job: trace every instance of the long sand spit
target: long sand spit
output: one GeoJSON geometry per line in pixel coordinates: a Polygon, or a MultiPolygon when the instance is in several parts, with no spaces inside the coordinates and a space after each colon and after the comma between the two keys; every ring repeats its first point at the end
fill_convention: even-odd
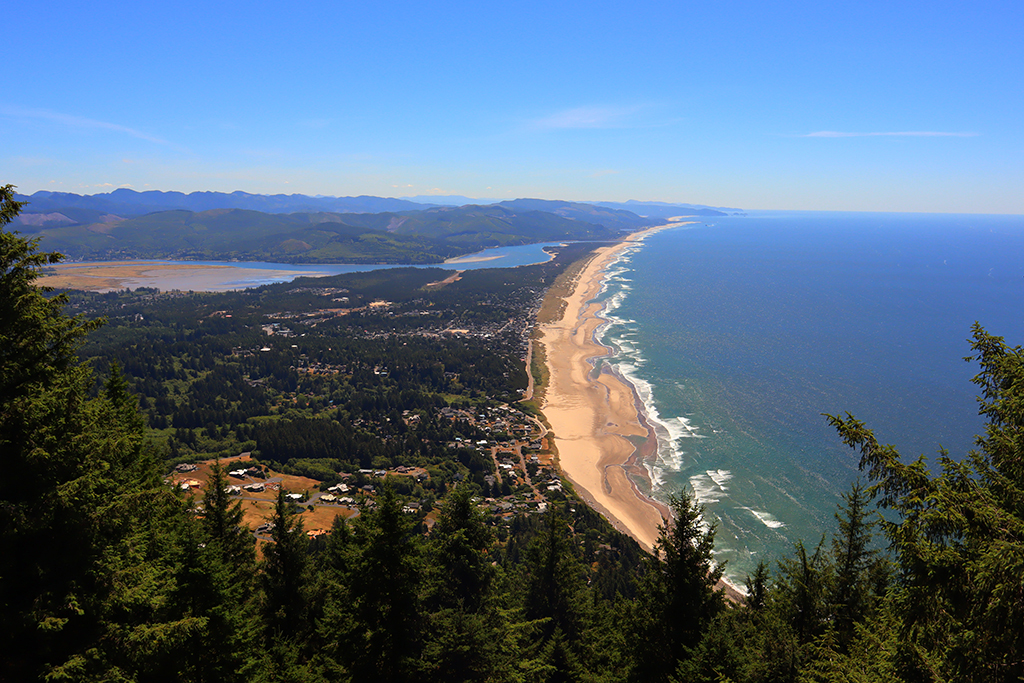
{"type": "Polygon", "coordinates": [[[548,376],[543,392],[542,410],[553,432],[561,469],[587,503],[604,515],[619,529],[629,534],[650,551],[658,539],[658,528],[670,514],[666,507],[644,495],[630,477],[646,477],[642,460],[656,453],[656,438],[644,419],[638,398],[632,386],[613,373],[598,369],[596,361],[609,354],[610,350],[594,341],[595,330],[607,321],[600,316],[604,304],[593,301],[601,290],[608,266],[630,245],[659,230],[684,224],[674,223],[631,234],[619,243],[599,248],[577,277],[565,299],[564,312],[560,319],[539,324],[538,342],[544,347],[548,376]]]}
{"type": "Polygon", "coordinates": [[[48,266],[37,284],[57,288],[104,292],[126,288],[155,287],[165,291],[173,290],[190,291],[227,291],[255,285],[245,283],[251,280],[292,279],[298,276],[313,277],[326,276],[327,272],[257,269],[231,265],[200,264],[184,262],[173,263],[148,261],[114,261],[110,262],[69,262],[48,266]]]}

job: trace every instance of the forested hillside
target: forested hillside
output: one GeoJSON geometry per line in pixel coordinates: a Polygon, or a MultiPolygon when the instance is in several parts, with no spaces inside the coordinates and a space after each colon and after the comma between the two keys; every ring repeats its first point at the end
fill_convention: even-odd
{"type": "MultiPolygon", "coordinates": [[[[975,327],[972,354],[987,429],[976,451],[957,459],[942,455],[933,474],[922,460],[907,462],[850,415],[830,418],[844,442],[861,450],[865,480],[838,502],[836,526],[825,540],[809,539],[786,558],[768,558],[747,581],[745,600],[731,605],[715,587],[714,530],[703,525],[701,509],[682,491],[652,557],[548,477],[539,496],[542,467],[502,468],[498,453],[545,453],[526,445],[539,428],[516,392],[524,386],[524,333],[547,284],[588,248],[568,246],[551,263],[505,271],[476,271],[444,283],[437,272],[406,270],[340,276],[219,295],[186,295],[143,290],[97,295],[56,295],[34,286],[41,267],[59,259],[18,234],[0,229],[0,627],[0,681],[1014,681],[1024,676],[1024,351],[975,327]],[[310,539],[302,522],[311,512],[279,491],[261,541],[242,521],[245,500],[230,492],[231,477],[217,467],[206,488],[191,496],[165,481],[171,466],[243,451],[259,464],[361,488],[359,514],[337,519],[329,534],[310,539]],[[425,472],[422,481],[375,473],[410,466],[425,472]]],[[[0,188],[0,228],[20,210],[9,186],[0,188]]]]}
{"type": "Polygon", "coordinates": [[[77,205],[61,206],[61,198],[71,202],[74,196],[44,195],[38,212],[21,216],[18,229],[41,238],[43,249],[58,251],[74,259],[119,259],[244,260],[308,263],[373,263],[406,264],[435,263],[491,247],[517,245],[549,241],[607,239],[659,222],[626,211],[565,202],[521,200],[488,206],[439,207],[365,213],[321,211],[275,213],[236,208],[231,196],[219,196],[225,204],[212,204],[216,197],[187,203],[213,206],[201,211],[178,209],[119,215],[77,205]]]}

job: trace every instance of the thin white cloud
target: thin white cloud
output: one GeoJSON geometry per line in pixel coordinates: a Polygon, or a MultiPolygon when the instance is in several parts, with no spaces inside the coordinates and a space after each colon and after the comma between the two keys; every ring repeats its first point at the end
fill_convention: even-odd
{"type": "Polygon", "coordinates": [[[129,127],[118,124],[45,110],[15,107],[0,105],[0,114],[7,116],[47,121],[75,128],[82,128],[108,130],[123,133],[136,138],[162,145],[173,146],[170,142],[160,138],[129,127]]]}
{"type": "Polygon", "coordinates": [[[974,137],[979,135],[978,133],[968,132],[913,131],[887,132],[849,132],[827,131],[819,131],[806,134],[799,137],[820,138],[839,138],[862,137],[974,137]]]}

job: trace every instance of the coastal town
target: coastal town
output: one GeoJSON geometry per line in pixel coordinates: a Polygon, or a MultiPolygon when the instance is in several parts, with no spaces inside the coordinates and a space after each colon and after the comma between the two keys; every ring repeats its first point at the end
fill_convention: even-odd
{"type": "MultiPolygon", "coordinates": [[[[177,465],[165,481],[170,486],[198,499],[204,497],[214,465],[219,466],[228,476],[227,492],[231,499],[242,503],[245,521],[259,539],[267,540],[265,522],[280,491],[300,511],[306,532],[312,538],[328,533],[334,518],[354,519],[362,511],[375,508],[378,489],[401,478],[422,484],[430,481],[430,469],[405,465],[384,469],[368,468],[336,472],[337,483],[278,472],[255,461],[249,451],[224,459],[211,459],[177,465]]],[[[565,500],[563,486],[550,444],[550,436],[540,420],[511,406],[499,405],[492,408],[462,409],[442,408],[436,417],[479,430],[489,437],[473,441],[457,437],[445,446],[451,450],[469,450],[485,455],[493,464],[493,472],[482,477],[492,495],[477,497],[477,506],[495,525],[508,524],[515,515],[545,513],[551,501],[565,500]]],[[[437,518],[431,500],[410,500],[405,501],[403,511],[421,517],[428,533],[437,518]]],[[[407,411],[402,418],[412,427],[422,419],[422,414],[407,411]]]]}
{"type": "MultiPolygon", "coordinates": [[[[472,478],[479,490],[477,505],[498,525],[518,515],[542,513],[570,489],[646,548],[652,548],[667,509],[646,495],[645,451],[634,442],[655,437],[642,420],[632,388],[608,372],[593,373],[595,360],[607,351],[592,339],[603,320],[600,305],[593,302],[607,268],[623,250],[660,228],[653,228],[596,250],[565,272],[558,287],[550,289],[554,274],[516,283],[504,274],[486,290],[464,300],[455,292],[485,275],[486,271],[460,272],[413,287],[388,285],[388,299],[363,286],[358,275],[276,286],[272,307],[260,289],[220,295],[221,304],[211,305],[194,294],[142,290],[73,301],[78,310],[108,316],[123,328],[152,326],[164,314],[192,301],[208,339],[216,329],[258,329],[258,339],[226,348],[218,343],[204,359],[193,352],[172,368],[178,383],[147,401],[153,426],[167,425],[167,443],[183,462],[176,467],[198,466],[199,476],[176,470],[168,482],[196,496],[205,484],[213,450],[224,463],[253,458],[244,477],[232,477],[230,494],[246,504],[246,523],[257,529],[281,486],[308,519],[307,530],[318,535],[330,527],[331,514],[351,518],[373,505],[380,485],[409,480],[408,467],[417,472],[413,486],[399,485],[410,514],[420,515],[429,530],[435,501],[447,487],[472,478]],[[384,458],[295,448],[309,437],[285,435],[276,424],[314,428],[342,408],[351,426],[395,454],[384,458]],[[352,411],[336,398],[340,387],[366,386],[358,392],[395,392],[428,379],[432,391],[451,396],[440,406],[432,399],[413,407],[352,411]],[[467,348],[499,350],[513,365],[481,372],[480,363],[464,353],[467,348]],[[195,392],[215,377],[249,387],[232,396],[223,386],[201,396],[195,392]],[[542,391],[534,397],[538,369],[532,366],[535,347],[546,364],[542,391]],[[451,345],[460,349],[461,362],[428,360],[451,345]],[[412,434],[431,458],[405,455],[412,434]],[[406,359],[413,343],[428,356],[411,364],[406,359]],[[510,395],[506,387],[514,375],[524,378],[510,395]],[[594,433],[590,425],[603,423],[610,427],[594,433]],[[239,426],[246,404],[251,418],[239,426]]],[[[135,361],[135,354],[126,357],[125,368],[133,374],[155,374],[135,361]]],[[[571,262],[563,259],[539,268],[559,273],[571,262]]]]}

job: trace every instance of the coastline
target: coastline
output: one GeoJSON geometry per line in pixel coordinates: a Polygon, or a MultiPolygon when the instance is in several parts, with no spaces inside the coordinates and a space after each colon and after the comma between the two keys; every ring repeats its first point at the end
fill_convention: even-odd
{"type": "Polygon", "coordinates": [[[674,222],[630,234],[617,244],[598,248],[571,285],[571,290],[564,298],[564,311],[559,319],[540,324],[537,342],[544,346],[548,380],[544,388],[541,409],[552,430],[562,472],[572,482],[580,496],[621,531],[630,535],[650,552],[658,540],[659,528],[669,516],[668,507],[643,494],[633,477],[647,478],[643,462],[656,452],[657,441],[633,386],[608,368],[595,365],[612,351],[596,341],[594,332],[607,321],[600,316],[605,304],[593,300],[601,293],[608,268],[626,249],[656,232],[686,224],[674,222]]]}
{"type": "MultiPolygon", "coordinates": [[[[569,479],[584,502],[604,516],[618,530],[631,536],[650,553],[658,539],[660,528],[670,517],[669,507],[642,492],[635,480],[650,480],[644,462],[656,457],[658,441],[653,427],[647,420],[642,400],[631,383],[600,360],[610,355],[612,350],[596,341],[595,333],[607,321],[601,315],[606,305],[593,300],[601,293],[608,269],[626,248],[661,230],[687,225],[692,221],[679,221],[633,233],[614,245],[598,248],[571,284],[569,293],[562,297],[564,307],[558,319],[538,324],[538,343],[544,347],[544,361],[548,375],[546,385],[539,391],[540,407],[551,430],[563,475],[569,479]]],[[[723,577],[717,585],[731,602],[741,603],[746,593],[723,577]]]]}

